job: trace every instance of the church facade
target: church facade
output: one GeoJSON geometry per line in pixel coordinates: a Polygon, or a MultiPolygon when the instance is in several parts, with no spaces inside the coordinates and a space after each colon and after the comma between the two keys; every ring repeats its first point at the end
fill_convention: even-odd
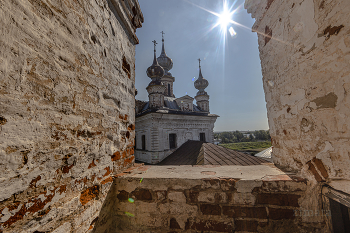
{"type": "Polygon", "coordinates": [[[160,56],[156,59],[156,43],[154,40],[154,57],[153,64],[148,68],[146,72],[151,81],[146,88],[148,92],[149,101],[144,101],[136,100],[135,147],[135,154],[136,160],[152,164],[158,163],[164,159],[188,140],[195,140],[207,142],[213,142],[213,128],[218,115],[210,114],[209,107],[209,96],[205,90],[209,83],[203,76],[201,70],[200,59],[199,62],[199,75],[194,85],[198,92],[194,98],[187,95],[177,98],[173,93],[173,84],[175,79],[169,71],[173,66],[172,60],[166,55],[164,47],[164,36],[162,39],[162,50],[160,56]],[[195,98],[197,104],[192,104],[195,98]]]}

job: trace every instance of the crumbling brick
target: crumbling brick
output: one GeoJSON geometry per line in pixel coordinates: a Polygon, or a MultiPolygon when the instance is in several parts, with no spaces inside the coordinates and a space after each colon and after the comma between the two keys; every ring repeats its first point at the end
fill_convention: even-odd
{"type": "Polygon", "coordinates": [[[84,205],[88,203],[90,201],[94,199],[98,196],[99,192],[99,186],[97,185],[93,185],[95,186],[90,187],[82,192],[81,191],[80,201],[82,205],[84,205]]]}

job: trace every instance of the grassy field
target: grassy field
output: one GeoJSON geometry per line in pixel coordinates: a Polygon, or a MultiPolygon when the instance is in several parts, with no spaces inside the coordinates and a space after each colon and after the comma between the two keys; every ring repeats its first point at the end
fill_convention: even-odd
{"type": "Polygon", "coordinates": [[[231,149],[239,151],[250,152],[254,154],[259,152],[267,148],[271,147],[271,142],[269,141],[263,141],[261,142],[243,142],[237,143],[219,144],[219,145],[229,149],[231,149]]]}

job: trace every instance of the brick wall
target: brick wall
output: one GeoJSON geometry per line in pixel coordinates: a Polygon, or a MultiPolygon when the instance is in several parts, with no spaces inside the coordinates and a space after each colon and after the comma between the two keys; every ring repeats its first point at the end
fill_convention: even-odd
{"type": "Polygon", "coordinates": [[[141,26],[143,19],[137,1],[101,0],[31,0],[27,1],[13,0],[0,1],[0,115],[0,232],[85,232],[92,229],[108,191],[112,183],[112,175],[131,166],[134,160],[134,83],[135,45],[138,41],[135,35],[136,28],[141,26]]]}
{"type": "Polygon", "coordinates": [[[305,177],[316,182],[326,182],[336,189],[350,194],[350,183],[348,179],[350,172],[350,162],[349,157],[350,141],[350,97],[349,93],[350,83],[349,53],[350,49],[349,18],[350,5],[348,0],[299,0],[285,1],[263,0],[246,0],[245,7],[256,21],[253,27],[253,31],[257,32],[268,118],[273,147],[274,162],[281,167],[300,172],[305,177]]]}
{"type": "MultiPolygon", "coordinates": [[[[261,179],[255,179],[248,176],[244,179],[226,178],[194,178],[199,173],[188,165],[182,172],[188,173],[188,178],[179,177],[175,171],[180,168],[170,166],[156,172],[151,170],[156,168],[148,166],[140,167],[134,167],[119,175],[113,184],[108,197],[109,202],[104,206],[99,218],[106,220],[96,225],[96,232],[111,232],[116,229],[120,232],[210,232],[269,232],[280,233],[290,232],[323,232],[324,218],[321,213],[320,207],[313,203],[312,209],[313,213],[304,212],[310,208],[306,206],[317,192],[309,193],[306,180],[295,177],[283,175],[279,176],[267,176],[261,179]],[[163,178],[167,169],[174,171],[173,178],[163,178]]],[[[213,174],[223,168],[219,166],[215,170],[211,170],[213,174]]],[[[256,169],[252,165],[249,169],[256,169]]],[[[207,169],[204,165],[203,172],[207,169]]]]}

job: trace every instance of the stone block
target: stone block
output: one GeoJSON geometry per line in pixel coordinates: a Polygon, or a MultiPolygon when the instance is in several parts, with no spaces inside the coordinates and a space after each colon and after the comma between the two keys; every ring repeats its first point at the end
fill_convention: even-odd
{"type": "Polygon", "coordinates": [[[298,200],[299,200],[301,196],[296,194],[291,194],[271,193],[258,193],[256,199],[256,204],[264,204],[273,205],[284,206],[299,207],[299,205],[298,200]]]}
{"type": "Polygon", "coordinates": [[[205,215],[221,215],[221,206],[219,205],[205,204],[201,204],[200,207],[201,213],[205,215]]]}
{"type": "Polygon", "coordinates": [[[198,202],[213,203],[226,203],[227,201],[227,197],[226,193],[220,192],[222,193],[218,193],[213,191],[214,192],[199,192],[198,198],[198,202]]]}
{"type": "Polygon", "coordinates": [[[254,205],[255,203],[256,197],[251,193],[233,193],[232,195],[232,199],[230,203],[231,203],[235,205],[254,205]]]}
{"type": "Polygon", "coordinates": [[[295,213],[293,209],[286,209],[274,208],[270,207],[268,208],[269,214],[269,219],[276,220],[290,219],[294,219],[295,217],[295,213]]]}
{"type": "Polygon", "coordinates": [[[267,219],[267,215],[266,208],[264,207],[251,207],[231,206],[224,206],[222,207],[223,211],[223,214],[234,218],[250,218],[267,219]]]}
{"type": "Polygon", "coordinates": [[[216,232],[231,232],[234,230],[233,223],[228,221],[221,221],[223,222],[211,220],[206,220],[192,221],[188,219],[187,223],[186,224],[186,229],[197,230],[195,231],[216,232]]]}
{"type": "Polygon", "coordinates": [[[250,232],[257,232],[258,224],[259,226],[258,221],[250,220],[236,220],[234,221],[235,225],[235,231],[250,232]]]}
{"type": "Polygon", "coordinates": [[[139,189],[137,187],[137,189],[132,192],[131,191],[131,196],[132,196],[136,199],[134,200],[145,201],[151,201],[153,200],[152,195],[150,190],[146,189],[141,189],[143,188],[139,189]]]}
{"type": "Polygon", "coordinates": [[[179,192],[169,191],[168,194],[168,198],[170,201],[182,203],[186,203],[186,198],[183,192],[179,192]]]}

